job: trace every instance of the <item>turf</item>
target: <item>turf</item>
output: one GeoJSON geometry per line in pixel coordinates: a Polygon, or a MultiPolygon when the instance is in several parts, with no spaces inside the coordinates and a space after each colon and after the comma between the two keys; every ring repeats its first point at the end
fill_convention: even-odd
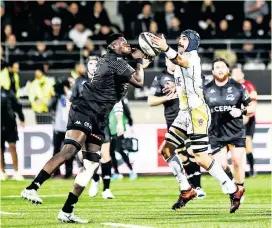
{"type": "Polygon", "coordinates": [[[245,202],[241,205],[240,210],[233,214],[229,214],[229,198],[221,193],[218,183],[209,176],[203,176],[202,180],[202,184],[208,196],[204,199],[191,201],[184,209],[173,211],[170,208],[177,198],[177,186],[173,177],[169,176],[161,177],[141,177],[132,182],[125,178],[121,181],[113,182],[111,188],[116,198],[112,200],[103,200],[100,193],[96,198],[89,198],[86,190],[83,194],[75,209],[75,213],[83,218],[89,219],[90,223],[85,225],[69,224],[63,224],[58,222],[56,218],[57,214],[66,198],[65,196],[71,188],[73,180],[51,180],[44,184],[39,191],[39,195],[53,195],[51,196],[43,197],[44,203],[39,206],[35,206],[19,198],[9,198],[6,196],[19,195],[21,191],[31,180],[20,182],[11,181],[1,182],[1,211],[17,213],[22,214],[11,215],[1,214],[1,227],[47,227],[111,227],[100,224],[105,222],[114,223],[131,224],[142,226],[169,228],[182,227],[200,227],[204,228],[219,227],[252,228],[271,227],[271,175],[258,175],[257,177],[246,180],[246,189],[245,202]]]}

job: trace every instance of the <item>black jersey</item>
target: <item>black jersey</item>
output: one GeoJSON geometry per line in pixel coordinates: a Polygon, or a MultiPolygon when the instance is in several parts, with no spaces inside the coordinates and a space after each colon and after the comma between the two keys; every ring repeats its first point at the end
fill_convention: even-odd
{"type": "MultiPolygon", "coordinates": [[[[151,90],[150,95],[159,96],[163,96],[165,95],[162,90],[165,88],[166,84],[170,82],[175,83],[174,75],[169,74],[167,71],[163,71],[160,75],[155,77],[151,85],[150,92],[151,90]]],[[[170,100],[164,103],[163,102],[164,108],[164,113],[166,121],[168,124],[172,124],[172,123],[176,117],[179,111],[179,100],[177,97],[176,99],[170,100]]]]}
{"type": "MultiPolygon", "coordinates": [[[[122,58],[113,53],[108,53],[98,59],[97,67],[95,71],[94,75],[91,80],[86,81],[83,85],[82,95],[83,96],[79,98],[84,100],[90,108],[85,111],[91,111],[103,115],[107,115],[112,109],[115,103],[119,102],[126,92],[128,87],[128,84],[135,70],[122,58]]],[[[76,105],[76,101],[72,103],[76,105]]]]}
{"type": "Polygon", "coordinates": [[[83,89],[83,85],[86,81],[90,80],[89,78],[84,76],[81,76],[76,79],[74,84],[71,90],[72,94],[71,93],[70,101],[72,102],[81,97],[83,97],[83,93],[82,95],[83,89]]]}
{"type": "Polygon", "coordinates": [[[229,112],[230,112],[232,108],[237,108],[241,109],[242,105],[247,107],[251,100],[244,86],[232,79],[229,79],[227,83],[223,86],[217,86],[214,80],[204,86],[204,94],[206,102],[209,107],[211,111],[211,125],[209,130],[209,134],[211,141],[227,141],[243,137],[245,137],[245,127],[243,123],[243,117],[241,116],[237,118],[232,117],[229,112]]]}

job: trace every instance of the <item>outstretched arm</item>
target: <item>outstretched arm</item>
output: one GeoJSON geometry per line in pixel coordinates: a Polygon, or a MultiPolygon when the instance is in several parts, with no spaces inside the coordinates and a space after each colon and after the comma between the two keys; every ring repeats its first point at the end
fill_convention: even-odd
{"type": "Polygon", "coordinates": [[[183,55],[182,55],[170,47],[168,45],[165,38],[163,34],[161,38],[154,35],[154,36],[151,37],[152,42],[159,47],[162,52],[165,52],[165,54],[169,60],[170,60],[175,64],[179,65],[179,66],[187,68],[189,64],[188,58],[187,58],[183,55]]]}

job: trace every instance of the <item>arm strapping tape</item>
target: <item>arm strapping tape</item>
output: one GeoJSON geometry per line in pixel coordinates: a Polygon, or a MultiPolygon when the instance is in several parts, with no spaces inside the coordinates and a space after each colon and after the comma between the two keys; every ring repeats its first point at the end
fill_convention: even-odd
{"type": "Polygon", "coordinates": [[[171,60],[176,58],[178,55],[178,53],[174,50],[168,46],[168,47],[165,52],[165,54],[167,57],[167,58],[171,60]]]}

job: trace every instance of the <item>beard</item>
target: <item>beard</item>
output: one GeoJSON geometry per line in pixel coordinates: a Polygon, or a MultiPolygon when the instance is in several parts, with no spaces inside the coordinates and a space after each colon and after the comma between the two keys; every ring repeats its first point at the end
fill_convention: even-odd
{"type": "Polygon", "coordinates": [[[220,77],[216,75],[214,75],[215,80],[220,82],[224,82],[229,76],[229,73],[227,73],[222,77],[220,77]]]}

